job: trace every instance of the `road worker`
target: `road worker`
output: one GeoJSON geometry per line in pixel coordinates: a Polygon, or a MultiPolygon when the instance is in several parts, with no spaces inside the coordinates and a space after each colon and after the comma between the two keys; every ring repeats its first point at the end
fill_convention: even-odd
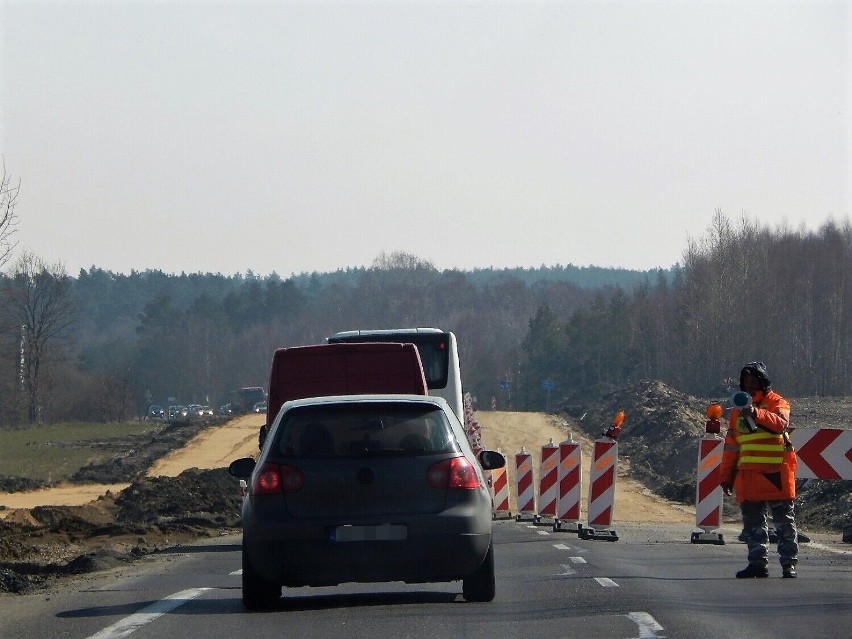
{"type": "Polygon", "coordinates": [[[787,431],[790,417],[790,403],[772,389],[766,366],[761,362],[752,362],[743,367],[740,374],[740,389],[749,395],[751,401],[745,406],[731,409],[720,471],[720,483],[726,495],[734,493],[742,514],[744,539],[748,547],[748,566],[735,574],[737,578],[767,578],[769,533],[765,508],[770,510],[777,534],[777,548],[784,578],[796,578],[798,542],[794,510],[796,457],[787,431]]]}

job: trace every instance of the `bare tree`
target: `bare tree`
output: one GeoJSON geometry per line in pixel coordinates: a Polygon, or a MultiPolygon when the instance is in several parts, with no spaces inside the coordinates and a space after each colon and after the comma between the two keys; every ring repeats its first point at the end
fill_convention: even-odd
{"type": "Polygon", "coordinates": [[[2,165],[2,174],[0,174],[0,268],[2,268],[9,259],[18,242],[12,242],[12,235],[16,232],[17,216],[15,209],[20,188],[20,181],[16,184],[12,183],[11,177],[6,174],[4,159],[2,165]]]}
{"type": "Polygon", "coordinates": [[[26,250],[16,262],[9,277],[4,281],[4,324],[13,330],[20,340],[19,369],[19,380],[27,406],[27,418],[30,423],[39,421],[43,399],[42,394],[49,378],[51,365],[57,361],[61,349],[54,348],[65,335],[73,322],[73,305],[71,293],[71,281],[61,263],[47,264],[40,258],[26,250]]]}
{"type": "Polygon", "coordinates": [[[409,253],[402,251],[395,251],[389,255],[383,252],[373,260],[372,268],[382,270],[404,269],[411,270],[422,269],[430,271],[434,271],[435,267],[430,261],[409,253]]]}

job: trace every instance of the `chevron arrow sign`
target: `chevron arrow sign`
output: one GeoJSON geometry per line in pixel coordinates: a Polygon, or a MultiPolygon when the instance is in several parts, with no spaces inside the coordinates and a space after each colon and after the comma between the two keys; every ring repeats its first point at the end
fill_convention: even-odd
{"type": "Polygon", "coordinates": [[[797,479],[835,479],[848,480],[852,479],[852,430],[836,429],[817,429],[797,428],[791,431],[790,436],[795,448],[798,461],[798,466],[796,474],[797,479]]]}

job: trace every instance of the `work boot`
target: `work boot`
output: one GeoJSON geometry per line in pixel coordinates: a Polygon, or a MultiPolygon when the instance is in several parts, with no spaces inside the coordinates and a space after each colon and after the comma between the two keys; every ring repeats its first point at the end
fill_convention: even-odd
{"type": "Polygon", "coordinates": [[[747,578],[764,578],[768,577],[768,570],[766,566],[764,566],[753,564],[749,564],[746,568],[736,573],[736,578],[740,579],[747,578]]]}
{"type": "Polygon", "coordinates": [[[782,569],[783,578],[796,578],[797,574],[796,567],[792,565],[788,566],[784,566],[782,569]]]}

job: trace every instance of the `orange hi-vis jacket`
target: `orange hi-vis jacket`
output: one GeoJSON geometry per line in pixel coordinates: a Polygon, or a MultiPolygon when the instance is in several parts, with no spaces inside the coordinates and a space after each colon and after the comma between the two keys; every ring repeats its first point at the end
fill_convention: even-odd
{"type": "Polygon", "coordinates": [[[759,392],[751,398],[757,413],[753,419],[758,428],[756,432],[750,432],[746,420],[741,417],[738,409],[731,409],[729,419],[729,428],[726,434],[722,462],[720,468],[720,484],[733,484],[737,502],[752,501],[773,501],[795,499],[795,472],[797,464],[795,454],[785,434],[789,424],[790,404],[778,393],[770,390],[766,393],[759,392]]]}

